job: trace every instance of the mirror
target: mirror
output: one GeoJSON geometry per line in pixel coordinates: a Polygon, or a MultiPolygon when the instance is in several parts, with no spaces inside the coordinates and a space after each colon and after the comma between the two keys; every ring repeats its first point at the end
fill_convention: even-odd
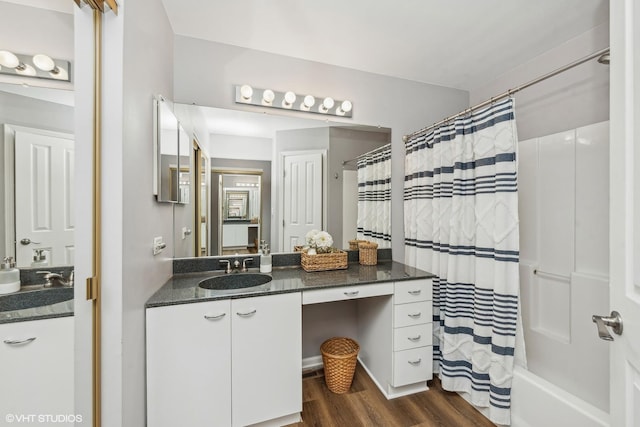
{"type": "Polygon", "coordinates": [[[29,267],[48,268],[59,266],[71,266],[74,262],[74,186],[73,182],[74,160],[74,129],[73,92],[68,90],[31,87],[0,82],[0,103],[3,107],[0,117],[2,129],[0,136],[0,164],[3,168],[0,176],[0,257],[13,256],[19,268],[29,267]]]}
{"type": "Polygon", "coordinates": [[[191,142],[190,137],[179,122],[173,111],[172,103],[160,95],[154,97],[154,192],[159,202],[164,202],[188,204],[190,200],[190,162],[191,142]]]}
{"type": "Polygon", "coordinates": [[[193,130],[201,137],[206,133],[207,150],[211,155],[212,180],[211,197],[211,255],[250,252],[254,250],[256,239],[268,242],[274,252],[291,252],[294,244],[302,240],[307,232],[293,230],[294,219],[284,206],[292,206],[291,191],[297,189],[300,196],[294,213],[301,215],[300,209],[311,205],[304,218],[315,221],[313,228],[324,229],[332,235],[335,247],[348,248],[348,240],[356,239],[358,186],[356,158],[391,142],[391,129],[306,118],[292,117],[181,104],[175,104],[180,122],[201,124],[193,130]],[[260,215],[250,213],[247,203],[251,204],[251,196],[244,197],[247,188],[216,192],[223,175],[248,175],[261,176],[260,197],[260,215]],[[296,180],[289,180],[290,188],[286,186],[287,168],[290,174],[297,174],[296,180]],[[226,233],[236,236],[225,242],[226,233]],[[239,223],[234,221],[246,221],[244,226],[239,223]],[[316,198],[307,197],[314,194],[316,198]]]}

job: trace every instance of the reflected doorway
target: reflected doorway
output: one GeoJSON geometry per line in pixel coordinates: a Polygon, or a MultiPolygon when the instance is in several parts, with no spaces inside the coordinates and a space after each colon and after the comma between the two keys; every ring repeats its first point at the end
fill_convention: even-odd
{"type": "Polygon", "coordinates": [[[251,254],[257,252],[260,240],[268,239],[270,223],[269,218],[271,185],[270,181],[271,169],[271,162],[265,161],[247,161],[236,159],[213,159],[212,163],[212,178],[211,211],[212,223],[218,225],[211,230],[211,255],[251,254]]]}

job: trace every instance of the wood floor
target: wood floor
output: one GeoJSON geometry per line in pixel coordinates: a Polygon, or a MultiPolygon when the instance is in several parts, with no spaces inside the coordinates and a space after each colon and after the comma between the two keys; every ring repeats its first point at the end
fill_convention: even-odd
{"type": "Polygon", "coordinates": [[[288,427],[308,427],[312,426],[333,427],[447,427],[496,427],[457,394],[442,390],[438,378],[429,383],[430,390],[412,395],[389,400],[385,398],[359,364],[358,365],[351,389],[348,393],[340,395],[330,392],[325,384],[322,370],[303,375],[303,403],[302,422],[288,427]]]}

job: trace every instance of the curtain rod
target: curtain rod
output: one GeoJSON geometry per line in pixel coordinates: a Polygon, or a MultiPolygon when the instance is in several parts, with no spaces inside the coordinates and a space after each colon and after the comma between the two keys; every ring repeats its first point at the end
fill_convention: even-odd
{"type": "Polygon", "coordinates": [[[403,141],[407,142],[410,137],[422,134],[436,127],[462,115],[468,114],[478,109],[510,96],[524,89],[541,82],[561,73],[591,60],[602,55],[610,52],[610,48],[605,48],[601,50],[584,57],[557,69],[532,80],[519,86],[517,86],[472,107],[466,109],[454,115],[448,117],[438,122],[407,135],[403,135],[403,141]]]}
{"type": "Polygon", "coordinates": [[[346,160],[342,162],[343,167],[344,166],[349,163],[355,161],[356,161],[361,157],[365,155],[370,155],[379,151],[381,151],[391,147],[391,143],[388,143],[384,145],[376,148],[368,152],[362,154],[353,159],[346,160]]]}

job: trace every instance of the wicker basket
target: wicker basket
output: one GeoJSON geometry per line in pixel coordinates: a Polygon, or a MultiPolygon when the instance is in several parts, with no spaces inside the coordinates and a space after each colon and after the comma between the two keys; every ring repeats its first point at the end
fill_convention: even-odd
{"type": "Polygon", "coordinates": [[[346,251],[340,251],[329,253],[325,253],[312,255],[308,255],[307,251],[304,249],[301,253],[301,264],[303,269],[308,272],[333,270],[346,269],[348,266],[348,257],[346,251]]]}
{"type": "Polygon", "coordinates": [[[359,248],[359,243],[364,242],[366,242],[366,240],[359,240],[355,239],[357,240],[350,240],[348,241],[349,245],[349,250],[358,250],[359,248]]]}
{"type": "Polygon", "coordinates": [[[330,391],[337,394],[342,394],[349,391],[354,376],[359,348],[359,344],[354,340],[350,338],[340,337],[334,337],[323,342],[320,348],[321,350],[324,368],[325,381],[330,391]]]}
{"type": "Polygon", "coordinates": [[[371,242],[360,242],[359,245],[359,263],[362,265],[377,265],[377,250],[378,244],[371,242]]]}

